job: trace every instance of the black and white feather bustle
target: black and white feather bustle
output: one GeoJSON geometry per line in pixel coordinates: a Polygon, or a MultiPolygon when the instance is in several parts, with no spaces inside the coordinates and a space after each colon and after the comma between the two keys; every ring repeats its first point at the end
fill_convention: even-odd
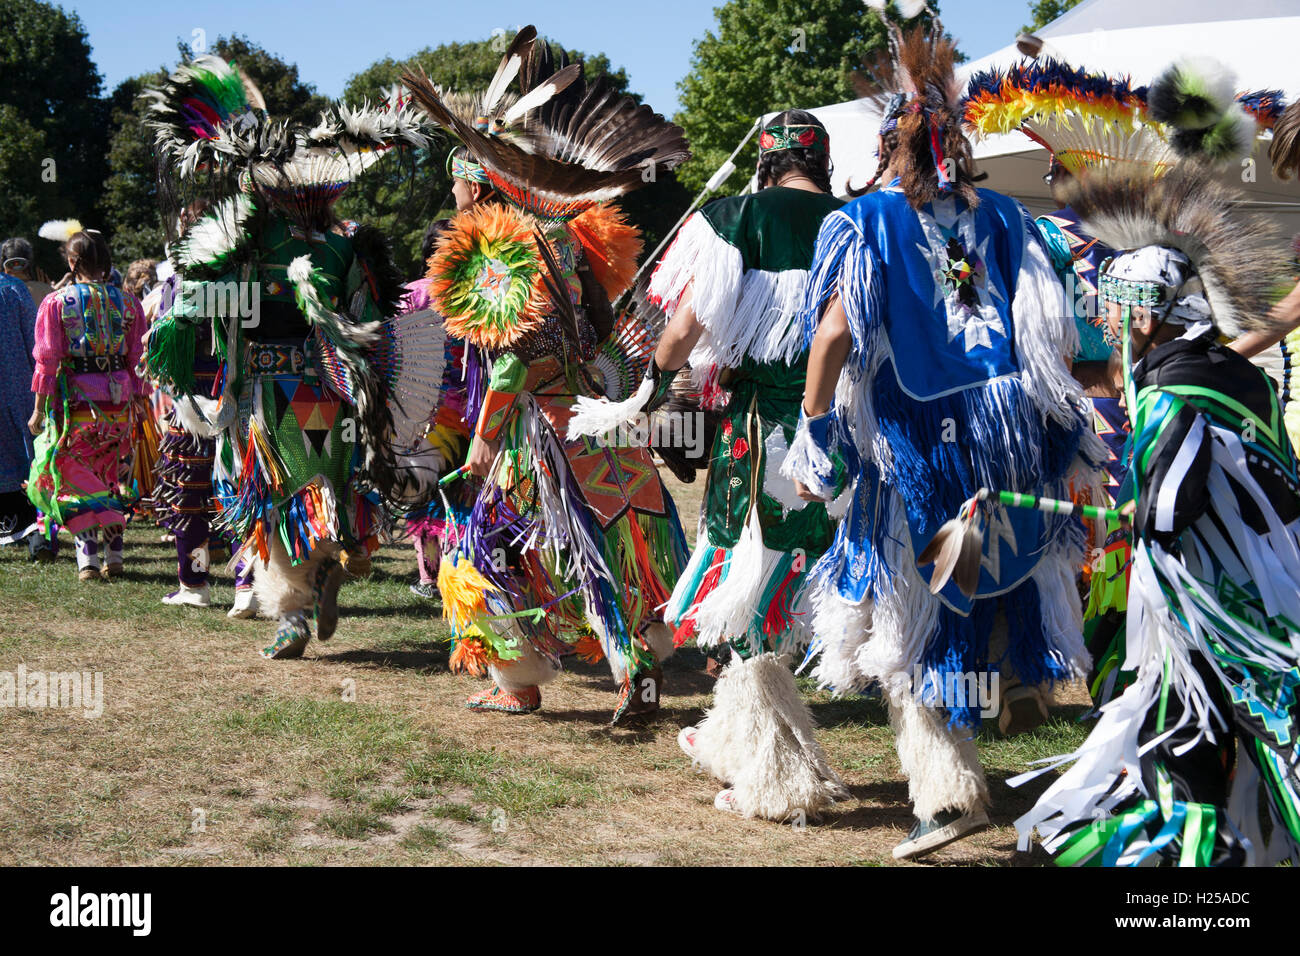
{"type": "Polygon", "coordinates": [[[528,190],[545,201],[559,204],[578,202],[594,203],[613,199],[650,181],[650,171],[673,169],[690,155],[682,130],[645,105],[613,90],[605,77],[589,84],[581,76],[580,64],[560,65],[546,44],[523,32],[506,56],[520,55],[521,98],[511,109],[517,113],[525,104],[530,112],[521,128],[503,136],[480,130],[450,109],[437,88],[422,74],[407,72],[402,81],[434,121],[455,133],[489,174],[528,190]]]}
{"type": "Polygon", "coordinates": [[[1170,127],[1170,142],[1176,153],[1185,158],[1195,158],[1214,163],[1224,163],[1251,154],[1257,132],[1255,119],[1237,102],[1234,91],[1235,74],[1224,64],[1210,57],[1185,57],[1168,66],[1153,83],[1148,91],[1148,107],[1152,118],[1170,127]]]}

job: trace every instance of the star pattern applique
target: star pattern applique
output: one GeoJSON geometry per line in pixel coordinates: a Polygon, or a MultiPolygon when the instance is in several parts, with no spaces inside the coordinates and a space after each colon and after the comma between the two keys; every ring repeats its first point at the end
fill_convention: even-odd
{"type": "Polygon", "coordinates": [[[1013,555],[1018,555],[1018,546],[1014,530],[1005,509],[996,507],[989,518],[985,535],[985,552],[981,559],[981,566],[987,570],[995,583],[1000,583],[1000,563],[1002,543],[1004,540],[1013,555]]]}
{"type": "Polygon", "coordinates": [[[949,343],[961,335],[964,352],[968,352],[977,346],[992,347],[992,332],[1006,338],[1006,328],[996,309],[984,305],[985,296],[1004,299],[997,288],[988,284],[984,264],[989,237],[976,244],[973,256],[965,250],[955,235],[949,237],[947,243],[943,243],[942,234],[932,237],[927,229],[928,245],[915,244],[930,262],[935,275],[933,305],[945,304],[949,343]],[[970,289],[966,298],[974,298],[974,305],[961,301],[963,288],[970,289]],[[936,239],[940,243],[937,248],[933,244],[936,239]]]}
{"type": "Polygon", "coordinates": [[[511,277],[508,267],[501,261],[493,259],[486,262],[481,268],[478,278],[478,284],[485,297],[497,305],[509,295],[511,277]]]}

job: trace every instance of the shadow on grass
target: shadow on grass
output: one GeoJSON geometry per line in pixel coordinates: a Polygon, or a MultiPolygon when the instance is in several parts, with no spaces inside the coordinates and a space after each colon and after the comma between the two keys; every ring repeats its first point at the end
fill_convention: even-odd
{"type": "Polygon", "coordinates": [[[622,745],[651,743],[667,731],[675,734],[678,729],[697,722],[704,712],[699,708],[673,706],[670,697],[655,714],[627,716],[617,725],[610,724],[617,697],[611,693],[608,708],[570,709],[548,709],[546,705],[533,716],[547,723],[583,725],[591,737],[622,745]]]}
{"type": "Polygon", "coordinates": [[[399,617],[422,621],[441,622],[441,607],[432,606],[428,603],[390,603],[370,605],[353,604],[339,601],[340,618],[352,617],[359,618],[378,618],[399,617]]]}
{"type": "Polygon", "coordinates": [[[428,650],[420,649],[352,649],[335,653],[318,653],[317,660],[327,663],[370,665],[378,669],[388,669],[447,672],[448,668],[448,653],[446,645],[430,643],[428,650]]]}

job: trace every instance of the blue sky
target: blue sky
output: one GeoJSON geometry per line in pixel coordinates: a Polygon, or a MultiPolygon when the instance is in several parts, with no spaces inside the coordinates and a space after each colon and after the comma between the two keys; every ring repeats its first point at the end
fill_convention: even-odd
{"type": "MultiPolygon", "coordinates": [[[[140,0],[63,0],[64,8],[77,11],[86,27],[108,90],[127,77],[175,62],[177,39],[189,42],[202,30],[208,39],[234,32],[243,33],[272,52],[298,64],[300,76],[327,96],[339,96],[349,76],[384,56],[404,57],[422,48],[446,42],[477,40],[530,22],[571,48],[607,53],[614,65],[627,69],[631,84],[657,110],[671,114],[677,106],[675,84],[689,69],[693,40],[712,27],[714,3],[709,0],[476,0],[410,2],[404,0],[140,0]]],[[[1029,0],[947,0],[941,4],[945,24],[967,56],[978,57],[1011,42],[1018,27],[1028,20],[1029,0]]]]}

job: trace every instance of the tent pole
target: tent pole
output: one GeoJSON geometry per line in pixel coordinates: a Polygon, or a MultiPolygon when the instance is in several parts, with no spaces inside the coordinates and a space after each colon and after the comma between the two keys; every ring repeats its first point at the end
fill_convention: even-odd
{"type": "Polygon", "coordinates": [[[627,289],[613,305],[613,310],[616,314],[622,302],[636,287],[644,271],[658,260],[658,256],[693,212],[697,209],[704,197],[719,187],[713,186],[713,179],[720,172],[728,167],[761,126],[763,119],[761,114],[755,120],[744,137],[736,148],[692,202],[688,208],[637,271],[627,289]]]}

